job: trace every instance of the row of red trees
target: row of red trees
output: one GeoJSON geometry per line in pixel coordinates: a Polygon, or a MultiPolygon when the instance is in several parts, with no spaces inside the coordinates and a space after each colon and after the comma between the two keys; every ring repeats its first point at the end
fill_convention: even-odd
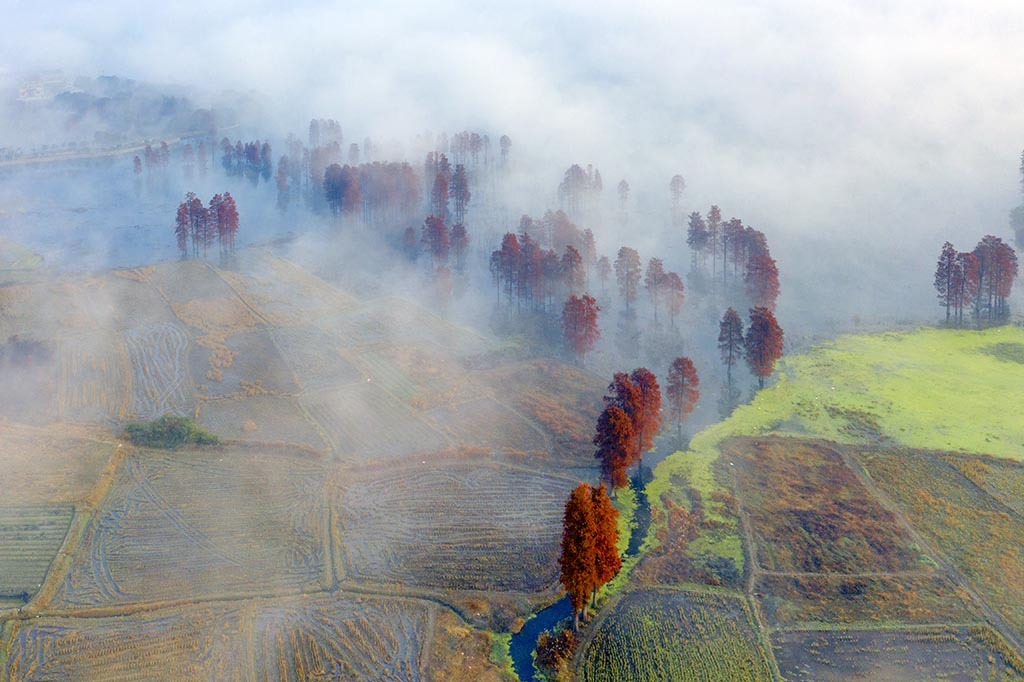
{"type": "Polygon", "coordinates": [[[594,487],[581,482],[571,493],[565,505],[560,558],[560,580],[569,595],[574,613],[574,629],[578,630],[580,614],[585,618],[588,596],[592,601],[596,599],[597,590],[617,575],[621,567],[621,558],[618,551],[618,512],[612,504],[604,485],[594,487]]]}
{"type": "Polygon", "coordinates": [[[265,180],[269,180],[273,166],[272,151],[269,142],[251,141],[243,144],[239,139],[233,146],[226,136],[221,141],[222,156],[221,161],[225,171],[228,175],[240,176],[244,174],[254,179],[260,176],[265,180]]]}
{"type": "Polygon", "coordinates": [[[210,247],[218,243],[221,256],[235,249],[235,240],[239,225],[239,217],[236,205],[230,193],[218,194],[212,197],[207,208],[194,193],[188,192],[184,201],[179,204],[176,217],[175,232],[178,247],[183,258],[189,256],[189,245],[191,241],[191,256],[198,257],[201,251],[204,259],[210,247]]]}
{"type": "Polygon", "coordinates": [[[985,235],[972,252],[960,252],[948,241],[943,244],[934,277],[934,283],[940,304],[945,308],[946,322],[963,323],[965,309],[973,311],[976,322],[1001,320],[1009,316],[1007,301],[1018,272],[1018,260],[1013,248],[994,235],[985,235]]]}
{"type": "MultiPolygon", "coordinates": [[[[420,202],[419,179],[409,163],[375,162],[356,166],[331,164],[324,170],[321,184],[326,205],[332,214],[360,217],[368,223],[383,224],[405,222],[418,211],[420,202]]],[[[279,172],[279,202],[283,185],[286,191],[289,174],[279,172]]]]}
{"type": "Polygon", "coordinates": [[[490,270],[499,298],[503,289],[510,305],[514,300],[519,310],[525,305],[535,310],[547,310],[561,293],[578,293],[586,287],[588,275],[588,262],[593,263],[592,234],[589,242],[584,239],[586,257],[576,246],[566,245],[561,256],[552,248],[547,249],[527,230],[517,235],[511,232],[505,234],[499,249],[491,253],[490,270]]]}

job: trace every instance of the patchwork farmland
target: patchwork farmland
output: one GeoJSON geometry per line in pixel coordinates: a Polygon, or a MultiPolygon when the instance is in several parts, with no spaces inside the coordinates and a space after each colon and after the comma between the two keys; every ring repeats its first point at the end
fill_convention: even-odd
{"type": "MultiPolygon", "coordinates": [[[[487,360],[491,342],[398,298],[358,301],[270,254],[251,252],[231,272],[191,261],[12,288],[0,287],[0,326],[30,333],[56,349],[32,407],[35,427],[11,421],[26,413],[0,403],[0,444],[8,493],[0,503],[0,680],[312,680],[502,679],[491,634],[479,627],[501,621],[503,628],[550,597],[557,575],[558,527],[565,495],[576,482],[557,473],[584,453],[569,452],[565,433],[552,431],[542,389],[529,388],[535,364],[514,362],[501,374],[502,360],[487,360]],[[218,445],[154,451],[119,439],[126,421],[185,415],[225,441],[218,445]],[[70,319],[42,320],[32,302],[57,291],[67,299],[70,319]],[[455,651],[465,667],[451,666],[455,651]],[[538,463],[526,467],[524,452],[538,463]]],[[[581,422],[592,417],[603,381],[550,362],[543,369],[575,378],[554,401],[566,399],[561,415],[581,422]]]]}

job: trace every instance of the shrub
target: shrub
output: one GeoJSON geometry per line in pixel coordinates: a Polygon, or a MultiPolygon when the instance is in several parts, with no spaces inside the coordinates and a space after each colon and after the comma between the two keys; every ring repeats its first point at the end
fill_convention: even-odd
{"type": "Polygon", "coordinates": [[[171,415],[165,415],[156,420],[147,422],[131,422],[125,428],[123,436],[134,444],[142,446],[166,449],[174,449],[186,444],[203,445],[218,445],[220,441],[218,437],[203,430],[190,418],[171,415]]]}

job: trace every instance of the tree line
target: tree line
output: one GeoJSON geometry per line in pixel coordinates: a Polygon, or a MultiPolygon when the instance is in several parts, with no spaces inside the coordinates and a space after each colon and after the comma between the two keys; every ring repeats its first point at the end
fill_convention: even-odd
{"type": "Polygon", "coordinates": [[[971,252],[960,252],[948,241],[942,245],[933,281],[940,305],[945,309],[945,323],[963,326],[965,319],[965,311],[972,315],[976,324],[991,323],[1007,319],[1009,315],[1008,299],[1018,272],[1018,259],[1012,247],[993,235],[985,235],[971,252]]]}

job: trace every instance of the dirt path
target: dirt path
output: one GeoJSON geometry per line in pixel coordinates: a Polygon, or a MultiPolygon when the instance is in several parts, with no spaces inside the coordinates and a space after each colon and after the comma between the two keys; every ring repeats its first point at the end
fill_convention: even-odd
{"type": "Polygon", "coordinates": [[[1015,631],[977,592],[957,567],[913,526],[898,504],[875,484],[868,473],[850,453],[848,448],[835,444],[836,450],[861,483],[880,505],[895,516],[906,528],[915,542],[938,564],[941,570],[945,572],[959,584],[979,607],[990,624],[1019,652],[1024,652],[1024,644],[1015,631]]]}

